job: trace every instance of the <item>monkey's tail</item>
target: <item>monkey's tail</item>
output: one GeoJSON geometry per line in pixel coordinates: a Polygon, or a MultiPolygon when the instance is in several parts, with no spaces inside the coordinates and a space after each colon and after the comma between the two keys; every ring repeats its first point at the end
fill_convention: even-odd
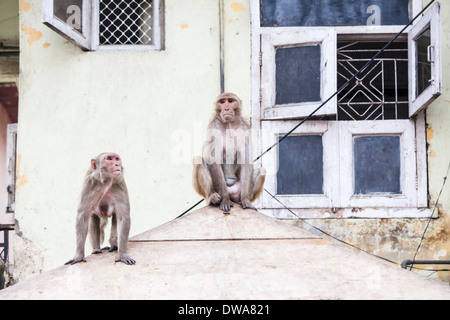
{"type": "Polygon", "coordinates": [[[107,227],[108,219],[100,219],[100,243],[101,245],[104,241],[105,236],[105,232],[104,232],[106,225],[107,227]]]}

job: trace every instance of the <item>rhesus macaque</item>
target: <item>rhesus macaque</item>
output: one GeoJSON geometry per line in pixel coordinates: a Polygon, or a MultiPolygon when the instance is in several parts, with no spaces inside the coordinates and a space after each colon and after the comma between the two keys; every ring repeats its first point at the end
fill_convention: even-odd
{"type": "Polygon", "coordinates": [[[84,250],[87,234],[89,230],[92,246],[94,250],[92,254],[97,254],[107,249],[111,252],[117,250],[118,255],[115,261],[124,263],[130,265],[135,264],[135,260],[129,257],[128,252],[128,239],[130,227],[130,208],[128,192],[123,175],[123,169],[121,159],[119,155],[114,153],[103,153],[91,160],[91,167],[87,172],[84,181],[76,218],[76,231],[77,247],[75,257],[65,264],[74,264],[82,261],[86,262],[84,250]],[[110,247],[100,249],[100,246],[104,239],[104,229],[108,223],[108,218],[112,218],[111,234],[109,239],[110,247]]]}
{"type": "Polygon", "coordinates": [[[242,102],[234,93],[223,93],[217,97],[215,104],[215,114],[208,127],[208,138],[203,147],[203,156],[194,158],[193,181],[194,189],[205,198],[208,204],[220,204],[220,208],[224,211],[229,211],[233,201],[241,204],[244,209],[248,208],[255,209],[251,203],[262,193],[265,176],[265,168],[254,170],[251,157],[250,126],[241,115],[242,102]]]}

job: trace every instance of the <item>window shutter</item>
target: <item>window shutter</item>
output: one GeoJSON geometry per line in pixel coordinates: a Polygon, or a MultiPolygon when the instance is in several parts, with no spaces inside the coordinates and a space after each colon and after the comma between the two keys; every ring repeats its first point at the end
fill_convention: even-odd
{"type": "Polygon", "coordinates": [[[79,46],[86,50],[91,50],[91,0],[43,0],[43,22],[58,33],[77,44],[79,46]]]}
{"type": "Polygon", "coordinates": [[[441,55],[440,6],[437,2],[413,27],[408,35],[409,59],[409,116],[412,117],[425,108],[440,95],[442,91],[441,82],[441,55]]]}

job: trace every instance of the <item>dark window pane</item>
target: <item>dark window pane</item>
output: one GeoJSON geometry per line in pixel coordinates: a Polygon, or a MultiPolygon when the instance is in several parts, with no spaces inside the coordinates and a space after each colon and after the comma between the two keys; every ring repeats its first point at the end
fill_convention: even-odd
{"type": "Polygon", "coordinates": [[[54,16],[70,26],[78,32],[82,33],[82,0],[54,0],[53,3],[54,8],[53,9],[54,16]]]}
{"type": "Polygon", "coordinates": [[[356,25],[404,25],[408,23],[409,19],[409,0],[302,0],[261,0],[261,26],[333,26],[356,25]]]}
{"type": "Polygon", "coordinates": [[[397,194],[401,194],[400,177],[401,173],[400,154],[400,138],[397,136],[366,136],[362,137],[358,137],[354,139],[354,163],[355,187],[354,194],[388,193],[397,194]]]}
{"type": "Polygon", "coordinates": [[[277,194],[323,194],[323,153],[322,136],[318,135],[309,135],[307,136],[290,136],[283,140],[279,145],[279,167],[277,175],[277,194]]]}
{"type": "Polygon", "coordinates": [[[320,92],[320,71],[321,49],[319,44],[314,46],[307,46],[283,48],[276,49],[276,104],[284,104],[317,101],[321,101],[320,92]]]}
{"type": "Polygon", "coordinates": [[[430,84],[431,76],[431,63],[428,59],[428,47],[431,45],[430,30],[429,28],[422,33],[416,41],[417,51],[417,64],[416,68],[417,72],[417,96],[421,94],[430,84]]]}

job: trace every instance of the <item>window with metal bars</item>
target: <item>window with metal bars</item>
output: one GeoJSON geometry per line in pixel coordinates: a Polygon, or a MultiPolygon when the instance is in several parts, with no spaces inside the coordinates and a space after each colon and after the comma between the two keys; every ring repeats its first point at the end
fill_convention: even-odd
{"type": "Polygon", "coordinates": [[[84,50],[98,51],[107,50],[126,50],[130,51],[155,50],[164,50],[164,0],[43,0],[43,22],[54,30],[75,43],[84,50]]]}
{"type": "MultiPolygon", "coordinates": [[[[338,95],[337,107],[337,120],[387,120],[408,119],[408,53],[407,42],[403,41],[394,43],[381,54],[377,58],[369,67],[364,70],[345,88],[338,95]]],[[[350,42],[338,42],[337,49],[337,86],[340,87],[371,59],[373,55],[383,47],[384,43],[375,42],[354,41],[350,42]]]]}
{"type": "Polygon", "coordinates": [[[304,5],[304,0],[297,0],[288,2],[251,0],[252,4],[260,7],[261,15],[253,15],[252,31],[261,37],[254,37],[254,49],[261,53],[252,60],[253,66],[260,71],[254,83],[259,90],[259,99],[254,99],[255,118],[260,119],[262,144],[262,150],[267,150],[289,132],[290,136],[272,152],[261,158],[261,166],[268,169],[264,186],[271,194],[262,194],[259,205],[267,214],[285,218],[285,207],[294,208],[299,216],[311,218],[348,217],[421,217],[429,215],[427,193],[425,119],[424,110],[441,92],[440,5],[436,4],[383,52],[378,53],[402,27],[401,19],[412,19],[422,7],[421,0],[381,0],[376,4],[363,0],[357,5],[362,14],[351,15],[348,9],[351,1],[327,0],[318,5],[304,5]],[[399,14],[392,14],[389,5],[400,8],[399,14]],[[303,123],[299,121],[313,113],[314,117],[303,123]],[[275,194],[280,203],[270,195],[275,194]]]}
{"type": "Polygon", "coordinates": [[[153,0],[136,0],[128,1],[106,0],[100,0],[99,7],[99,41],[100,45],[152,45],[153,9],[153,0]]]}

